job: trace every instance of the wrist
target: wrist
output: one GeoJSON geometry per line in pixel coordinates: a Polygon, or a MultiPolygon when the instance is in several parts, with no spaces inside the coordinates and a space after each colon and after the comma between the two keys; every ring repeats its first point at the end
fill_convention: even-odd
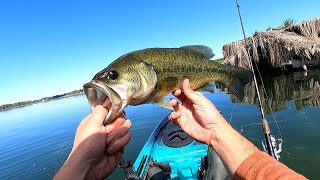
{"type": "Polygon", "coordinates": [[[211,135],[209,145],[215,150],[222,160],[226,166],[231,176],[233,176],[233,175],[237,169],[245,159],[256,152],[261,151],[249,141],[240,134],[234,129],[232,128],[230,124],[226,123],[218,129],[214,131],[211,135]]]}
{"type": "Polygon", "coordinates": [[[88,179],[89,176],[90,178],[90,168],[88,165],[88,163],[83,163],[81,160],[81,158],[78,154],[71,152],[69,156],[63,165],[54,178],[55,179],[88,179]]]}
{"type": "Polygon", "coordinates": [[[225,123],[223,122],[219,127],[215,127],[211,132],[211,133],[208,145],[215,149],[217,149],[222,146],[223,140],[223,134],[227,133],[228,129],[233,127],[231,127],[226,121],[225,123]]]}

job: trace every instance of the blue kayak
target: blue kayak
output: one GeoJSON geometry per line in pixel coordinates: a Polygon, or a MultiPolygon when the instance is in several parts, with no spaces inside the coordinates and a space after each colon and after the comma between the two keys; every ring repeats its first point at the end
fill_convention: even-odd
{"type": "MultiPolygon", "coordinates": [[[[137,158],[132,168],[137,177],[127,177],[127,179],[195,179],[199,178],[201,171],[201,162],[206,155],[207,155],[208,145],[196,141],[186,134],[180,127],[169,121],[167,116],[160,122],[150,136],[137,158]]],[[[129,164],[121,164],[123,166],[129,164]]]]}

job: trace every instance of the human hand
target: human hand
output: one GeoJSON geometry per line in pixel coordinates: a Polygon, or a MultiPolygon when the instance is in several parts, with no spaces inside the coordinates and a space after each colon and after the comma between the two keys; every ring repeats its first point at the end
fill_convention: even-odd
{"type": "Polygon", "coordinates": [[[191,89],[189,84],[189,80],[184,80],[182,86],[182,91],[179,89],[173,92],[173,95],[177,97],[183,104],[179,104],[176,100],[172,100],[168,103],[177,111],[171,113],[169,119],[180,126],[186,133],[196,140],[207,144],[213,147],[222,160],[228,171],[231,176],[232,177],[237,169],[244,160],[254,153],[259,151],[259,149],[233,129],[223,117],[213,104],[199,92],[196,92],[191,89]]]}
{"type": "Polygon", "coordinates": [[[170,100],[169,104],[174,108],[176,112],[171,113],[169,118],[175,123],[179,125],[186,133],[196,140],[204,143],[209,144],[213,133],[215,132],[221,127],[227,123],[220,113],[215,107],[211,101],[204,97],[202,93],[193,91],[190,87],[189,80],[187,79],[183,81],[182,88],[177,90],[173,92],[173,95],[179,99],[183,104],[179,104],[175,99],[170,100]]]}
{"type": "Polygon", "coordinates": [[[66,162],[56,175],[57,179],[65,179],[78,177],[82,179],[102,179],[111,174],[121,159],[124,147],[128,144],[131,138],[131,133],[128,131],[131,126],[131,120],[125,120],[123,115],[116,119],[113,123],[103,126],[103,121],[107,114],[107,110],[99,105],[94,108],[91,114],[86,117],[79,125],[76,133],[72,150],[66,162]]]}

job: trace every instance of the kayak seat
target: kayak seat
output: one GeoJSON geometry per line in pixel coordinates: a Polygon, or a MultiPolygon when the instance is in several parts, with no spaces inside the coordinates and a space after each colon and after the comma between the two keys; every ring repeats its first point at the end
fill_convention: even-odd
{"type": "Polygon", "coordinates": [[[164,129],[163,128],[163,133],[161,137],[162,142],[167,146],[171,147],[176,148],[182,147],[188,145],[195,140],[188,135],[177,125],[171,122],[170,121],[164,129]]]}

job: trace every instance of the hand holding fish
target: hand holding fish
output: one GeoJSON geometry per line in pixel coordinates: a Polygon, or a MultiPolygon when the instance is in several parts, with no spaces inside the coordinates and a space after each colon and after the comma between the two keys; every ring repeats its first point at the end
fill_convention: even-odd
{"type": "Polygon", "coordinates": [[[182,91],[179,89],[172,93],[183,103],[179,104],[176,100],[171,100],[170,104],[177,112],[172,112],[169,118],[178,125],[189,135],[196,140],[207,144],[212,147],[213,147],[224,163],[231,176],[233,175],[242,162],[252,154],[259,151],[259,149],[233,129],[211,102],[199,92],[196,92],[191,89],[189,84],[189,80],[184,80],[182,86],[182,91]]]}
{"type": "Polygon", "coordinates": [[[172,107],[176,110],[176,112],[172,112],[169,118],[175,123],[179,125],[183,130],[193,138],[201,142],[208,144],[213,133],[214,132],[227,123],[220,113],[210,101],[202,95],[202,93],[194,91],[190,88],[189,80],[184,80],[182,86],[182,91],[179,89],[173,92],[173,95],[177,97],[183,104],[179,104],[174,98],[169,102],[172,107]]]}
{"type": "MultiPolygon", "coordinates": [[[[169,119],[180,126],[187,134],[196,140],[207,144],[212,147],[217,154],[218,154],[229,173],[230,177],[234,179],[256,179],[269,177],[273,177],[272,179],[282,178],[295,179],[306,179],[306,178],[298,174],[279,162],[262,152],[254,145],[229,125],[229,124],[211,102],[200,93],[192,90],[189,84],[189,80],[183,80],[182,89],[178,89],[173,92],[173,95],[177,97],[182,103],[181,105],[174,99],[168,103],[177,111],[170,114],[169,119]],[[254,168],[258,163],[261,169],[254,168]],[[251,171],[258,173],[247,173],[251,171]],[[264,162],[259,164],[259,161],[264,162]]],[[[212,167],[216,164],[212,163],[208,168],[214,171],[216,167],[212,167]]],[[[214,151],[207,151],[212,153],[214,151]]]]}
{"type": "Polygon", "coordinates": [[[102,179],[111,174],[119,162],[122,156],[124,147],[128,144],[131,138],[131,134],[129,130],[132,121],[124,119],[126,118],[122,115],[109,125],[105,126],[102,123],[108,112],[106,109],[99,105],[93,109],[92,113],[85,118],[79,125],[75,137],[73,147],[67,160],[56,175],[54,179],[102,179]]]}

